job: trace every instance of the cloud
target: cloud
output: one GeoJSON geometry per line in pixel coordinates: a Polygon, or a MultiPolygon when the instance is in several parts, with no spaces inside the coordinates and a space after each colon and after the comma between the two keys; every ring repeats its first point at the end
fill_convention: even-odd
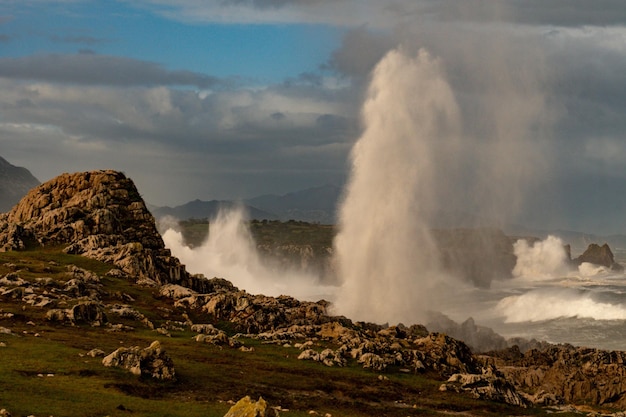
{"type": "Polygon", "coordinates": [[[155,63],[138,60],[130,58],[92,54],[77,54],[73,55],[53,54],[47,54],[13,58],[0,58],[0,77],[21,80],[35,80],[70,84],[93,85],[128,86],[179,85],[207,88],[214,87],[221,82],[216,78],[206,75],[184,70],[170,71],[155,63]]]}
{"type": "Polygon", "coordinates": [[[68,35],[62,36],[56,35],[52,35],[48,38],[54,42],[75,44],[86,45],[90,46],[109,42],[108,40],[85,35],[68,35]]]}
{"type": "Polygon", "coordinates": [[[160,86],[153,87],[67,84],[0,78],[0,110],[3,115],[0,131],[3,141],[3,156],[17,164],[27,154],[30,162],[26,164],[39,179],[45,180],[66,171],[106,168],[121,169],[135,179],[147,200],[159,204],[178,204],[196,198],[219,198],[248,197],[271,192],[286,192],[327,182],[340,183],[343,179],[345,158],[353,139],[358,135],[358,108],[342,90],[297,81],[250,90],[232,89],[198,91],[160,86]]]}
{"type": "Polygon", "coordinates": [[[361,77],[367,76],[376,64],[385,54],[388,51],[395,46],[397,41],[391,36],[384,33],[368,30],[367,27],[361,26],[347,32],[343,37],[342,42],[338,49],[333,53],[328,63],[328,67],[341,73],[348,76],[361,77]]]}
{"type": "MultiPolygon", "coordinates": [[[[388,0],[237,0],[208,2],[200,0],[141,0],[126,4],[184,23],[316,24],[342,26],[345,35],[333,54],[315,71],[294,75],[280,84],[249,87],[195,72],[171,70],[157,63],[94,53],[90,48],[105,40],[94,37],[68,36],[55,39],[84,46],[84,53],[75,55],[50,54],[0,59],[0,129],[3,156],[32,168],[25,155],[36,158],[36,174],[41,180],[66,170],[112,167],[126,171],[139,182],[150,202],[177,204],[193,198],[216,198],[286,192],[343,178],[348,149],[360,132],[359,111],[370,71],[387,51],[399,44],[415,53],[422,47],[438,58],[458,101],[463,121],[463,135],[482,139],[457,169],[468,169],[467,182],[476,175],[494,178],[495,167],[484,162],[512,137],[523,138],[498,162],[532,178],[534,194],[529,192],[521,215],[572,228],[601,224],[592,216],[601,210],[588,196],[597,197],[604,207],[620,207],[626,152],[621,144],[626,134],[626,11],[621,0],[388,0]],[[537,144],[538,156],[523,144],[537,144]],[[607,188],[618,191],[601,195],[607,188]],[[473,173],[468,167],[479,166],[473,173]]],[[[498,181],[492,181],[501,201],[506,195],[498,181]]],[[[459,195],[476,191],[462,183],[459,195]]]]}
{"type": "Polygon", "coordinates": [[[433,21],[496,22],[537,25],[577,26],[586,25],[606,26],[626,24],[626,12],[622,0],[552,0],[548,2],[544,0],[463,0],[390,0],[386,1],[374,0],[225,0],[218,2],[209,2],[198,0],[141,0],[140,4],[155,12],[172,19],[199,22],[240,23],[313,23],[355,27],[364,24],[379,28],[392,28],[400,22],[433,21]]]}

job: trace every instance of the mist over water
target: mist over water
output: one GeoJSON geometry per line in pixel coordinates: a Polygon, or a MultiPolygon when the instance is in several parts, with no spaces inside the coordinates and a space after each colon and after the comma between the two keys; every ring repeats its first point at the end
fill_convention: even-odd
{"type": "Polygon", "coordinates": [[[536,242],[532,245],[523,239],[518,240],[514,245],[514,253],[517,258],[516,264],[513,270],[513,276],[520,277],[531,280],[542,280],[546,278],[563,276],[568,273],[570,268],[567,264],[567,256],[563,243],[559,238],[552,236],[548,236],[545,240],[536,242]]]}

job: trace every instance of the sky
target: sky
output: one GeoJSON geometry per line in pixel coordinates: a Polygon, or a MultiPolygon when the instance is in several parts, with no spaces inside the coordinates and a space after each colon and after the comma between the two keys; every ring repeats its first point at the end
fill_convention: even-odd
{"type": "Polygon", "coordinates": [[[100,169],[119,169],[133,179],[147,203],[172,206],[195,200],[248,198],[264,194],[282,194],[329,183],[343,185],[348,174],[350,149],[363,131],[361,111],[372,69],[394,47],[414,51],[424,48],[440,61],[460,107],[463,135],[474,140],[495,135],[514,139],[497,142],[484,141],[484,148],[467,156],[475,175],[495,189],[520,187],[521,200],[510,220],[532,227],[577,230],[592,233],[626,233],[626,5],[620,0],[31,0],[0,0],[0,155],[13,164],[27,168],[42,182],[62,173],[100,169]],[[502,165],[514,164],[525,181],[499,181],[494,172],[481,170],[481,154],[502,156],[502,165]]]}

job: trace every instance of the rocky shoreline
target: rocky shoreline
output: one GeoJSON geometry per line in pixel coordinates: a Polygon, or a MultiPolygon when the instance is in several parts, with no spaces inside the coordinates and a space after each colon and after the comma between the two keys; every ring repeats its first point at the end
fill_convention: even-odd
{"type": "MultiPolygon", "coordinates": [[[[64,246],[67,253],[77,254],[109,263],[112,267],[108,274],[126,279],[142,287],[155,289],[160,298],[168,300],[186,318],[155,329],[164,335],[176,329],[189,329],[197,333],[196,342],[221,344],[233,348],[245,348],[236,339],[244,337],[255,338],[265,342],[299,347],[301,353],[298,359],[319,362],[321,366],[342,367],[350,360],[376,372],[432,373],[443,379],[440,390],[469,392],[476,397],[521,406],[593,405],[623,410],[626,406],[625,353],[561,345],[540,344],[507,347],[503,345],[488,353],[474,354],[468,345],[443,333],[430,332],[422,325],[382,326],[330,315],[327,301],[303,302],[287,296],[275,297],[249,294],[225,280],[189,274],[177,259],[165,247],[152,217],[131,180],[116,171],[98,171],[86,173],[65,174],[33,189],[10,212],[0,215],[0,247],[2,251],[16,251],[31,247],[64,246]],[[214,323],[228,323],[239,335],[227,336],[225,332],[208,323],[194,323],[188,319],[196,311],[213,318],[214,323]],[[325,349],[317,348],[319,340],[324,342],[325,349]]],[[[44,279],[29,280],[17,270],[0,277],[0,296],[4,299],[40,308],[49,322],[100,326],[109,331],[120,331],[118,319],[122,317],[146,328],[156,328],[151,321],[133,308],[133,296],[120,294],[116,303],[104,302],[110,295],[100,276],[76,267],[67,270],[67,279],[61,283],[44,279]]],[[[107,359],[107,363],[127,367],[133,372],[143,373],[142,363],[148,364],[149,374],[175,378],[173,363],[161,355],[156,362],[152,354],[164,354],[160,346],[152,346],[147,350],[125,351],[107,359]]],[[[592,248],[603,261],[615,263],[604,247],[592,248]]],[[[475,323],[464,323],[465,330],[471,331],[475,323]]]]}

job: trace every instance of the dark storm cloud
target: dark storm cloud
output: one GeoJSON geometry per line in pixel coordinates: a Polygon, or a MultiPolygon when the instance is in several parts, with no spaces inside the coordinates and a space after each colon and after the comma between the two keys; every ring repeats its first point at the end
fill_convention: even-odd
{"type": "Polygon", "coordinates": [[[189,71],[170,71],[155,63],[137,60],[130,58],[91,54],[62,55],[58,54],[48,54],[14,58],[0,58],[0,77],[12,79],[33,80],[82,85],[139,86],[166,85],[180,85],[195,86],[201,88],[208,88],[220,83],[217,78],[189,71]]]}
{"type": "Polygon", "coordinates": [[[386,9],[394,14],[399,18],[407,18],[446,21],[481,22],[502,22],[535,25],[577,26],[592,25],[600,26],[611,25],[618,25],[626,23],[626,9],[622,0],[462,0],[434,0],[412,1],[404,1],[386,2],[386,9]]]}
{"type": "Polygon", "coordinates": [[[373,32],[364,27],[360,27],[349,31],[344,35],[341,45],[332,55],[328,64],[328,67],[348,76],[353,76],[362,77],[368,75],[372,69],[385,53],[395,46],[396,42],[391,36],[378,32],[373,32]]]}
{"type": "Polygon", "coordinates": [[[511,0],[516,20],[522,23],[568,26],[597,25],[595,26],[618,25],[626,24],[626,8],[623,0],[511,0]]]}

